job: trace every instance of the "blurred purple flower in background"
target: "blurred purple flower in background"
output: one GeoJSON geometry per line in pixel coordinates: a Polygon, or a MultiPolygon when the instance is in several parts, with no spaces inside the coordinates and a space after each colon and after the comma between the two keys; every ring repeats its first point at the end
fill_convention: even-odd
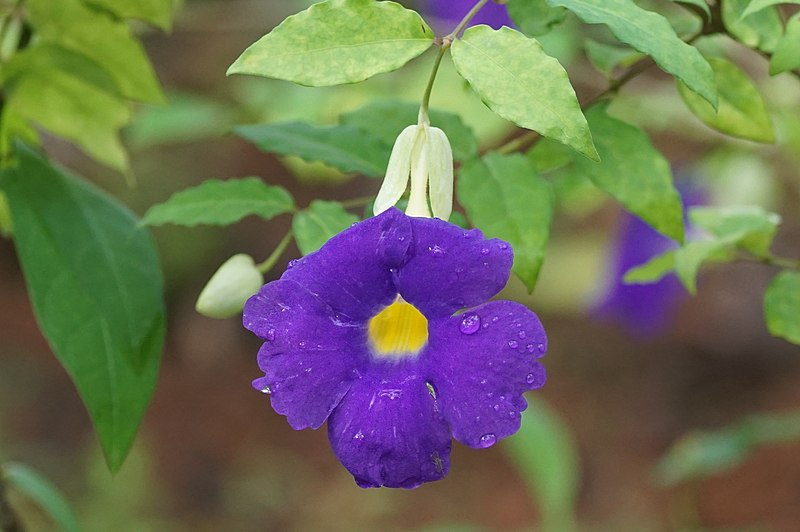
{"type": "MultiPolygon", "coordinates": [[[[657,282],[649,284],[625,284],[622,279],[627,271],[648,261],[655,256],[678,247],[677,243],[657,232],[639,218],[625,211],[621,218],[607,269],[608,284],[606,289],[590,312],[597,319],[617,322],[637,337],[650,337],[658,334],[670,325],[681,302],[687,297],[687,293],[674,273],[670,273],[657,282]]],[[[704,191],[695,185],[684,182],[677,186],[686,210],[692,206],[704,204],[707,200],[704,191]]],[[[687,226],[687,233],[692,231],[687,226]]]]}
{"type": "MultiPolygon", "coordinates": [[[[430,21],[437,33],[448,32],[464,17],[475,4],[475,0],[422,0],[420,8],[424,15],[428,15],[438,20],[430,21]]],[[[469,25],[486,24],[497,30],[503,25],[513,26],[505,6],[490,1],[481,9],[471,21],[469,25]]]]}

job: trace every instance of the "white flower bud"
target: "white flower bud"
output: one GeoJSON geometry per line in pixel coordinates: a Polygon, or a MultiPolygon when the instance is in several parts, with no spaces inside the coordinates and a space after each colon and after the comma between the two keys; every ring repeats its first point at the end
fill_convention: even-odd
{"type": "Polygon", "coordinates": [[[388,164],[386,174],[373,206],[373,213],[377,215],[394,206],[404,193],[407,187],[410,173],[412,153],[418,133],[418,125],[412,125],[405,128],[397,138],[394,144],[388,164]]]}
{"type": "Polygon", "coordinates": [[[448,220],[452,211],[453,199],[453,181],[454,175],[452,150],[448,138],[440,128],[430,127],[428,133],[428,140],[426,145],[428,152],[428,171],[430,202],[433,215],[443,220],[448,220]]]}
{"type": "Polygon", "coordinates": [[[253,258],[246,254],[236,254],[222,264],[206,285],[199,296],[195,306],[197,312],[208,317],[222,319],[231,317],[242,311],[244,304],[248,298],[257,292],[263,283],[263,276],[256,266],[253,258]]]}

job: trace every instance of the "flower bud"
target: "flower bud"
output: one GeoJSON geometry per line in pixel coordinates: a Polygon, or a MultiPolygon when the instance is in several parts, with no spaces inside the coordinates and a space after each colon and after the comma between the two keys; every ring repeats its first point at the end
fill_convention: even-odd
{"type": "Polygon", "coordinates": [[[231,317],[242,311],[244,304],[248,298],[257,292],[263,283],[263,276],[256,266],[253,258],[246,254],[237,254],[228,259],[211,278],[204,288],[199,296],[195,306],[197,312],[208,317],[222,319],[231,317]]]}
{"type": "Polygon", "coordinates": [[[404,193],[408,185],[411,165],[412,153],[418,133],[419,126],[412,125],[405,128],[396,139],[389,160],[385,177],[374,203],[373,212],[377,215],[394,206],[404,193]]]}

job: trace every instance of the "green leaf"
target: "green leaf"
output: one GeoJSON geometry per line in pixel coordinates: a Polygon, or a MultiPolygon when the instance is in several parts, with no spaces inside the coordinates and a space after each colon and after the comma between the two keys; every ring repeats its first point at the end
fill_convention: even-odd
{"type": "Polygon", "coordinates": [[[18,168],[3,172],[2,186],[8,197],[14,222],[14,239],[34,311],[45,337],[77,387],[98,433],[110,470],[115,471],[121,467],[155,387],[164,335],[163,281],[154,244],[148,232],[127,209],[87,182],[59,170],[24,146],[17,145],[18,168]]]}
{"type": "Polygon", "coordinates": [[[688,241],[684,246],[675,251],[675,272],[688,292],[695,296],[697,290],[696,283],[697,275],[701,266],[706,262],[715,261],[725,261],[730,259],[732,255],[731,251],[731,247],[724,242],[717,240],[688,241]]]}
{"type": "Polygon", "coordinates": [[[719,101],[717,110],[681,83],[678,84],[679,92],[687,106],[706,125],[729,135],[759,142],[769,143],[774,142],[773,126],[763,100],[758,90],[747,76],[737,65],[723,58],[709,58],[709,62],[714,70],[719,91],[719,101]]]}
{"type": "Polygon", "coordinates": [[[284,155],[296,155],[307,161],[319,161],[346,172],[352,172],[374,177],[381,177],[385,175],[391,149],[372,135],[354,126],[346,125],[320,126],[299,122],[238,126],[233,130],[239,136],[253,143],[262,151],[284,155]]]}
{"type": "Polygon", "coordinates": [[[588,59],[597,70],[609,76],[616,67],[621,66],[625,67],[630,65],[641,58],[642,54],[631,49],[606,44],[586,38],[584,45],[588,59]]]}
{"type": "Polygon", "coordinates": [[[741,18],[745,18],[768,7],[780,4],[796,4],[800,5],[800,0],[749,0],[741,13],[741,18]]]}
{"type": "Polygon", "coordinates": [[[625,208],[663,234],[678,241],[682,241],[684,232],[682,206],[679,194],[672,182],[672,176],[669,164],[660,152],[654,148],[646,134],[637,128],[607,115],[603,106],[595,106],[588,111],[586,115],[595,137],[601,161],[596,163],[583,158],[575,158],[577,171],[586,176],[597,186],[622,203],[625,208]]]}
{"type": "Polygon", "coordinates": [[[644,263],[629,269],[625,274],[623,280],[624,284],[645,284],[658,282],[675,268],[675,251],[670,251],[656,256],[644,263]]]}
{"type": "Polygon", "coordinates": [[[537,508],[541,515],[541,530],[565,532],[576,529],[576,506],[580,483],[579,455],[576,442],[569,429],[553,410],[547,406],[541,399],[530,402],[522,417],[521,427],[518,433],[504,442],[503,448],[517,465],[524,479],[536,497],[537,508]]]}
{"type": "Polygon", "coordinates": [[[8,238],[13,234],[13,222],[6,194],[0,189],[0,236],[8,238]]]}
{"type": "Polygon", "coordinates": [[[777,43],[774,50],[773,56],[770,60],[769,71],[770,75],[774,75],[800,67],[800,13],[797,13],[786,22],[785,33],[777,43]]]}
{"type": "Polygon", "coordinates": [[[591,135],[566,72],[557,60],[547,55],[537,41],[507,27],[496,30],[484,25],[468,28],[462,38],[454,41],[452,45],[452,54],[456,69],[462,77],[466,79],[488,107],[498,115],[521,126],[568,145],[592,159],[597,159],[597,153],[593,144],[591,135]]]}
{"type": "MultiPolygon", "coordinates": [[[[387,159],[395,140],[401,131],[407,126],[417,123],[419,108],[419,104],[414,102],[406,102],[398,100],[379,100],[368,104],[356,110],[341,115],[340,119],[343,125],[351,125],[370,133],[388,147],[387,152],[387,159]]],[[[452,113],[430,109],[429,115],[432,126],[438,127],[444,131],[450,141],[454,159],[460,161],[465,161],[476,154],[478,147],[476,138],[471,128],[465,124],[459,115],[452,113]]]]}
{"type": "MultiPolygon", "coordinates": [[[[87,81],[84,71],[78,69],[78,63],[74,63],[74,69],[67,71],[54,67],[47,56],[58,53],[56,47],[44,47],[36,46],[16,56],[12,61],[12,71],[29,66],[25,74],[15,78],[10,88],[4,112],[10,112],[15,116],[74,142],[96,160],[124,173],[128,171],[129,165],[128,156],[118,137],[118,130],[131,119],[130,105],[118,97],[98,87],[99,80],[87,81]]],[[[9,143],[11,139],[5,136],[16,133],[16,128],[3,129],[4,143],[9,143]]]]}
{"type": "Polygon", "coordinates": [[[535,287],[549,237],[554,207],[554,197],[550,184],[539,176],[531,161],[522,154],[506,155],[490,152],[482,159],[473,159],[462,168],[457,189],[459,202],[463,205],[473,225],[481,228],[489,237],[497,237],[507,241],[514,247],[514,258],[513,271],[524,283],[530,292],[535,287]]]}
{"type": "Polygon", "coordinates": [[[36,30],[38,39],[47,43],[53,43],[86,56],[104,69],[113,80],[121,94],[130,99],[147,102],[164,102],[164,97],[152,67],[142,46],[132,34],[126,22],[113,19],[105,14],[87,7],[79,0],[26,0],[26,6],[30,21],[36,30]]]}
{"type": "Polygon", "coordinates": [[[734,245],[746,250],[757,256],[765,254],[770,248],[781,219],[777,214],[770,213],[757,206],[732,206],[728,207],[694,207],[690,210],[689,217],[693,225],[705,229],[725,244],[734,245]]]}
{"type": "Polygon", "coordinates": [[[548,5],[546,0],[509,0],[507,4],[507,10],[508,14],[511,19],[521,31],[528,35],[533,36],[543,35],[549,32],[566,18],[567,10],[560,7],[552,7],[548,5]]]}
{"type": "Polygon", "coordinates": [[[267,185],[258,176],[234,179],[222,180],[210,179],[196,186],[176,193],[165,202],[151,207],[144,216],[142,223],[150,225],[161,225],[169,223],[193,227],[198,224],[219,225],[230,225],[250,215],[255,215],[268,220],[281,214],[293,211],[295,207],[292,196],[283,187],[267,185]]]}
{"type": "Polygon", "coordinates": [[[681,40],[664,17],[656,13],[642,9],[631,0],[548,0],[551,5],[566,7],[587,23],[594,24],[598,23],[605,24],[619,40],[652,57],[660,68],[681,80],[692,90],[716,107],[717,99],[713,71],[697,49],[681,40]]]}
{"type": "Polygon", "coordinates": [[[785,339],[795,344],[800,344],[800,272],[783,271],[772,280],[767,289],[764,298],[764,311],[765,319],[768,329],[771,334],[785,339]]]}
{"type": "Polygon", "coordinates": [[[38,472],[23,464],[11,462],[3,464],[0,470],[4,482],[29,498],[45,511],[50,517],[59,530],[66,532],[78,532],[80,528],[77,518],[69,503],[56,486],[38,472]]]}
{"type": "Polygon", "coordinates": [[[104,9],[114,14],[119,18],[137,19],[151,24],[163,30],[169,30],[171,26],[173,14],[173,0],[83,0],[92,5],[104,9]]]}
{"type": "Polygon", "coordinates": [[[329,0],[315,4],[306,10],[285,19],[282,23],[243,52],[228,70],[228,74],[251,74],[286,80],[309,86],[327,86],[364,81],[374,75],[395,70],[427,50],[433,45],[434,34],[418,14],[393,2],[377,2],[373,0],[329,0]]]}
{"type": "Polygon", "coordinates": [[[308,208],[296,213],[292,221],[292,229],[299,249],[304,256],[317,250],[332,237],[358,221],[358,217],[347,212],[340,202],[331,201],[313,200],[308,208]]]}
{"type": "MultiPolygon", "coordinates": [[[[710,8],[706,0],[673,0],[674,2],[682,4],[694,6],[700,9],[705,15],[706,20],[710,20],[712,16],[710,8]]],[[[694,11],[693,8],[689,10],[694,11]]]]}
{"type": "Polygon", "coordinates": [[[769,52],[773,51],[783,32],[783,24],[778,10],[774,7],[760,9],[745,18],[744,13],[750,4],[752,0],[725,0],[722,4],[722,20],[725,27],[731,35],[747,46],[769,52]]]}

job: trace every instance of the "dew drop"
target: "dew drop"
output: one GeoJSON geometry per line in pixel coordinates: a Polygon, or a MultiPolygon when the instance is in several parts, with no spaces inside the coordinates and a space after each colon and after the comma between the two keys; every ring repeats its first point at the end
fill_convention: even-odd
{"type": "Polygon", "coordinates": [[[364,437],[364,435],[362,431],[360,430],[352,437],[356,440],[362,440],[364,437]]]}
{"type": "Polygon", "coordinates": [[[526,332],[523,330],[518,333],[518,337],[521,339],[525,339],[526,337],[526,332]]]}
{"type": "Polygon", "coordinates": [[[352,224],[351,222],[351,227],[357,226],[356,225],[360,222],[353,222],[352,224]]]}
{"type": "Polygon", "coordinates": [[[489,327],[489,323],[483,323],[482,326],[483,329],[487,329],[489,327]]]}
{"type": "Polygon", "coordinates": [[[429,251],[432,256],[437,258],[442,257],[445,255],[445,251],[439,246],[434,244],[428,248],[429,251]]]}
{"type": "Polygon", "coordinates": [[[493,408],[496,412],[499,412],[501,407],[500,406],[499,404],[495,404],[493,408]]]}
{"type": "Polygon", "coordinates": [[[493,316],[491,320],[493,323],[497,323],[495,322],[499,321],[499,317],[497,316],[493,316]]]}
{"type": "Polygon", "coordinates": [[[490,249],[487,247],[485,247],[481,249],[480,252],[482,255],[487,255],[490,253],[490,249]]]}
{"type": "Polygon", "coordinates": [[[304,341],[300,341],[299,344],[298,344],[301,349],[306,347],[307,343],[304,341]]]}
{"type": "Polygon", "coordinates": [[[533,373],[529,373],[526,377],[526,381],[528,384],[532,384],[534,383],[536,379],[536,375],[533,373]]]}
{"type": "Polygon", "coordinates": [[[276,332],[274,328],[269,328],[271,329],[268,329],[265,335],[265,339],[270,342],[275,340],[276,334],[276,332]]]}
{"type": "Polygon", "coordinates": [[[534,344],[529,343],[528,345],[527,343],[526,350],[530,353],[532,353],[536,351],[536,346],[535,348],[534,344]]]}
{"type": "Polygon", "coordinates": [[[266,386],[260,390],[263,393],[268,395],[271,394],[272,389],[268,386],[266,386]]]}
{"type": "Polygon", "coordinates": [[[545,351],[545,345],[541,343],[540,343],[536,345],[536,350],[540,353],[544,353],[545,351]]]}
{"type": "Polygon", "coordinates": [[[293,259],[289,261],[287,265],[287,269],[290,269],[294,267],[299,261],[299,259],[293,259]]]}
{"type": "Polygon", "coordinates": [[[492,433],[488,433],[481,436],[479,443],[479,447],[483,448],[487,448],[495,444],[497,440],[495,435],[492,433]]]}
{"type": "Polygon", "coordinates": [[[504,242],[500,242],[498,245],[498,248],[502,250],[504,250],[508,248],[508,244],[504,242]]]}
{"type": "Polygon", "coordinates": [[[509,340],[508,342],[508,346],[513,349],[517,348],[518,346],[518,342],[514,340],[509,340]]]}
{"type": "Polygon", "coordinates": [[[481,321],[479,316],[475,313],[468,313],[463,316],[459,328],[461,332],[466,335],[471,335],[478,331],[481,325],[481,321]]]}

